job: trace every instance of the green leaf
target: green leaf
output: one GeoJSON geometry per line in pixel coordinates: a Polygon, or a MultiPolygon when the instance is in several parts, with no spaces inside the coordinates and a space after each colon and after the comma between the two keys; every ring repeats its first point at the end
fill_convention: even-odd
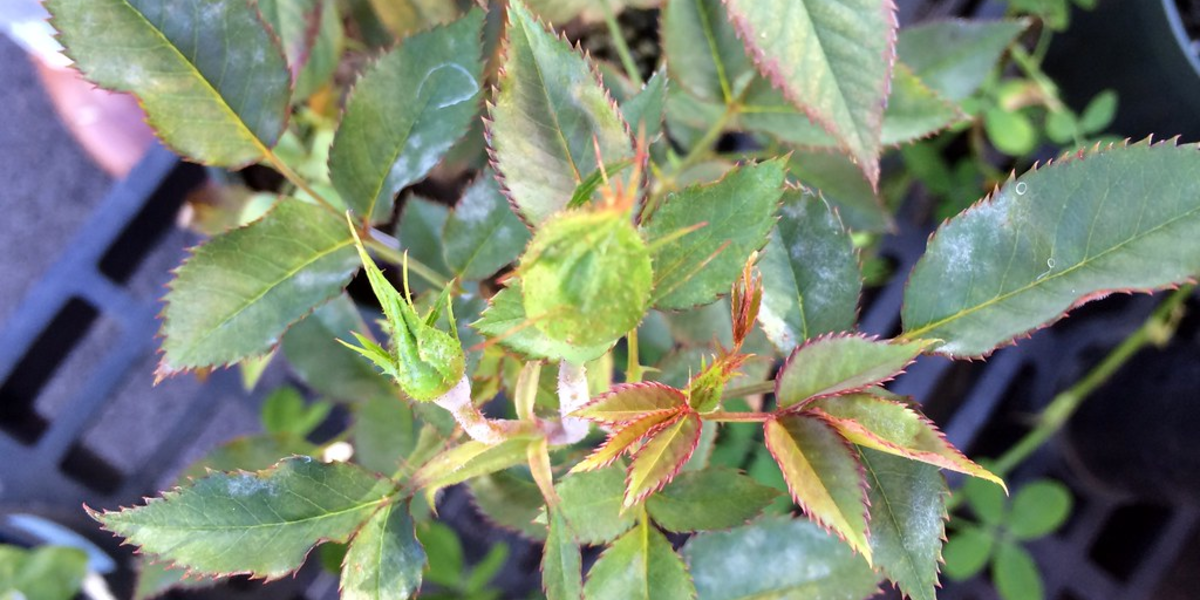
{"type": "Polygon", "coordinates": [[[516,260],[530,240],[530,233],[511,210],[501,191],[492,171],[488,168],[467,189],[446,222],[443,234],[446,263],[462,278],[468,280],[485,279],[516,260]]]}
{"type": "Polygon", "coordinates": [[[1023,112],[994,107],[987,110],[984,114],[984,126],[989,139],[996,149],[1011,156],[1022,156],[1031,152],[1035,149],[1038,139],[1038,134],[1029,118],[1023,112]]]}
{"type": "Polygon", "coordinates": [[[306,457],[283,460],[272,468],[254,473],[214,473],[189,485],[148,501],[144,506],[113,512],[89,512],[107,529],[122,536],[145,552],[203,574],[214,575],[245,574],[276,580],[300,567],[311,547],[324,540],[345,542],[388,496],[392,484],[347,463],[320,463],[306,457]]]}
{"type": "Polygon", "coordinates": [[[258,0],[257,7],[262,19],[278,38],[294,81],[307,62],[318,31],[317,24],[323,9],[324,0],[296,0],[280,2],[276,0],[258,0]]]}
{"type": "Polygon", "coordinates": [[[506,287],[491,297],[490,306],[472,326],[486,336],[492,338],[500,338],[500,345],[532,359],[566,360],[576,364],[582,364],[603,355],[608,351],[610,344],[591,346],[576,346],[550,338],[529,322],[524,309],[521,282],[517,279],[509,279],[506,287]]]}
{"type": "Polygon", "coordinates": [[[561,511],[551,509],[549,519],[549,533],[544,548],[543,559],[541,563],[543,589],[548,600],[579,600],[583,593],[581,552],[561,511]]]}
{"type": "Polygon", "coordinates": [[[0,598],[11,598],[15,600],[71,600],[76,597],[88,572],[88,561],[86,553],[76,548],[55,546],[43,546],[28,550],[8,545],[0,545],[0,598]]]}
{"type": "Polygon", "coordinates": [[[777,600],[811,598],[825,600],[861,600],[876,593],[878,578],[862,558],[853,554],[848,547],[806,520],[786,517],[768,517],[746,526],[723,532],[705,533],[692,537],[684,547],[683,552],[694,578],[699,600],[777,600]]]}
{"type": "Polygon", "coordinates": [[[417,441],[417,433],[412,409],[408,403],[394,396],[373,395],[362,399],[354,408],[354,425],[352,431],[352,442],[355,448],[357,461],[370,470],[387,474],[395,472],[401,464],[407,463],[417,441]]]}
{"type": "Polygon", "coordinates": [[[464,565],[463,550],[457,534],[453,529],[435,520],[422,522],[417,532],[418,541],[424,548],[428,558],[428,569],[425,574],[426,580],[450,589],[456,589],[462,584],[464,565]]]}
{"type": "Polygon", "coordinates": [[[624,471],[619,465],[594,471],[569,474],[554,486],[561,499],[560,510],[580,543],[595,545],[611,542],[635,525],[635,512],[623,510],[622,501],[625,488],[624,471]]]}
{"type": "Polygon", "coordinates": [[[1060,318],[1068,309],[1116,290],[1150,290],[1173,285],[1200,274],[1200,154],[1195,146],[1140,144],[1093,153],[1044,167],[1005,184],[992,197],[941,226],[910,277],[902,313],[906,337],[944,340],[935,351],[955,357],[978,356],[1060,318]]]}
{"type": "Polygon", "coordinates": [[[310,456],[317,453],[317,447],[303,439],[290,435],[257,434],[236,438],[216,448],[203,458],[190,465],[180,476],[180,481],[205,478],[212,471],[228,472],[233,471],[258,471],[272,467],[282,458],[290,456],[310,456]]]}
{"type": "Polygon", "coordinates": [[[608,165],[632,158],[634,153],[627,126],[586,60],[562,40],[539,24],[520,1],[510,4],[507,52],[491,117],[490,138],[496,169],[503,177],[512,201],[525,222],[537,225],[563,209],[580,183],[597,168],[597,147],[602,163],[608,165]]]}
{"type": "Polygon", "coordinates": [[[648,142],[653,142],[662,130],[668,85],[668,77],[665,70],[660,68],[651,77],[636,95],[621,103],[621,111],[623,118],[630,126],[635,136],[642,132],[648,142]]]}
{"type": "Polygon", "coordinates": [[[776,377],[776,399],[780,409],[806,405],[814,398],[839,395],[859,391],[890,380],[915,359],[928,344],[922,341],[905,343],[880,341],[857,334],[842,334],[814,339],[796,348],[776,377]]]}
{"type": "Polygon", "coordinates": [[[136,94],[147,114],[147,120],[168,145],[191,159],[218,166],[236,167],[250,164],[265,156],[284,130],[290,95],[290,78],[285,58],[252,5],[242,0],[182,0],[166,8],[159,2],[148,0],[53,0],[46,3],[59,38],[82,75],[106,89],[136,94]]]}
{"type": "Polygon", "coordinates": [[[732,170],[714,184],[692,186],[668,195],[643,228],[652,249],[655,283],[653,304],[658,308],[681,309],[712,302],[721,294],[726,294],[742,270],[748,256],[765,245],[774,220],[775,211],[782,193],[784,163],[780,158],[756,164],[748,164],[732,170]],[[673,241],[655,247],[655,242],[696,226],[700,227],[673,241]]]}
{"type": "Polygon", "coordinates": [[[644,522],[620,538],[605,551],[591,568],[584,589],[585,597],[589,600],[691,600],[696,597],[695,588],[684,563],[666,538],[654,528],[644,522]]]}
{"type": "Polygon", "coordinates": [[[858,445],[894,455],[988,480],[1002,487],[1005,485],[1002,479],[969,459],[948,442],[932,422],[906,404],[866,394],[853,394],[817,400],[810,405],[810,409],[823,413],[845,438],[858,445]]]}
{"type": "Polygon", "coordinates": [[[859,456],[866,471],[870,506],[871,544],[875,564],[912,600],[936,600],[938,566],[947,516],[946,499],[949,494],[945,481],[937,468],[866,449],[860,449],[859,456]]]}
{"type": "Polygon", "coordinates": [[[1040,573],[1034,560],[1024,548],[1014,542],[998,541],[992,566],[992,580],[1000,597],[1006,600],[1042,600],[1045,595],[1040,573]]]}
{"type": "MultiPolygon", "coordinates": [[[[534,522],[542,511],[544,499],[536,484],[516,476],[507,471],[503,471],[472,479],[467,483],[476,507],[488,521],[494,524],[517,532],[531,539],[544,540],[548,534],[545,526],[534,522]]],[[[618,485],[617,490],[617,501],[622,487],[618,485]]]]}
{"type": "Polygon", "coordinates": [[[1011,510],[1005,523],[1008,531],[1018,540],[1028,540],[1043,537],[1057,530],[1069,517],[1073,502],[1069,490],[1059,482],[1048,480],[1039,480],[1021,487],[1013,499],[1011,510]]]}
{"type": "Polygon", "coordinates": [[[836,209],[847,229],[863,232],[886,232],[894,226],[891,214],[856,165],[848,158],[840,154],[821,151],[799,152],[794,152],[788,166],[790,172],[804,186],[816,189],[826,201],[836,209]]]}
{"type": "Polygon", "coordinates": [[[1111,124],[1116,115],[1118,104],[1118,98],[1116,92],[1112,90],[1104,90],[1093,98],[1085,108],[1080,117],[1079,124],[1085,134],[1096,134],[1101,132],[1111,124]]]}
{"type": "Polygon", "coordinates": [[[427,496],[431,497],[440,489],[477,477],[505,469],[526,462],[526,449],[530,442],[529,438],[512,438],[495,445],[489,445],[482,442],[471,440],[449,449],[436,456],[422,466],[412,477],[415,487],[426,489],[427,496]]]}
{"type": "Polygon", "coordinates": [[[399,600],[415,596],[421,584],[426,555],[415,535],[415,530],[408,502],[384,506],[365,523],[355,536],[344,559],[340,584],[341,600],[399,600]]]}
{"type": "Polygon", "coordinates": [[[699,100],[716,103],[729,104],[737,97],[756,74],[745,49],[729,21],[725,7],[720,0],[672,0],[663,8],[662,25],[663,51],[665,55],[667,69],[673,81],[699,100]]]}
{"type": "Polygon", "coordinates": [[[635,453],[629,468],[624,503],[626,508],[636,505],[671,481],[692,455],[696,448],[700,437],[702,422],[697,413],[687,410],[680,413],[678,417],[664,425],[658,430],[650,433],[644,443],[635,453]]]}
{"type": "Polygon", "coordinates": [[[326,84],[330,83],[338,67],[345,44],[345,34],[338,3],[328,0],[322,0],[323,4],[307,61],[296,76],[292,101],[298,103],[310,97],[326,84]]]}
{"type": "Polygon", "coordinates": [[[344,287],[359,264],[348,229],[342,219],[320,207],[290,199],[279,202],[274,209],[259,221],[216,237],[197,248],[178,270],[167,295],[161,334],[163,354],[156,373],[161,378],[189,369],[223,365],[267,352],[276,345],[287,328],[310,312],[315,306],[335,296],[344,287]]]}
{"type": "Polygon", "coordinates": [[[1025,20],[1010,20],[988,21],[955,19],[930,22],[902,29],[898,35],[897,52],[900,60],[910,67],[922,81],[941,96],[952,101],[961,101],[972,95],[986,80],[1007,48],[1028,25],[1025,20]]]}
{"type": "Polygon", "coordinates": [[[396,37],[403,39],[416,31],[447,22],[455,18],[457,11],[455,4],[438,0],[368,0],[379,18],[396,37]]]}
{"type": "Polygon", "coordinates": [[[765,443],[781,470],[794,500],[802,507],[809,518],[838,535],[870,562],[872,552],[867,539],[867,490],[861,466],[853,449],[823,417],[809,413],[769,419],[765,424],[765,443]]]}
{"type": "Polygon", "coordinates": [[[389,380],[367,362],[342,347],[336,340],[352,340],[352,332],[367,332],[368,328],[353,301],[348,295],[342,294],[318,308],[310,315],[287,331],[282,338],[282,350],[292,369],[303,382],[321,394],[340,400],[362,403],[373,397],[394,398],[397,389],[389,380]]]}
{"type": "Polygon", "coordinates": [[[616,425],[627,423],[638,419],[650,412],[677,410],[686,404],[686,399],[680,390],[657,382],[641,382],[630,384],[622,384],[615,386],[608,392],[598,397],[572,414],[595,422],[616,425]]]}
{"type": "Polygon", "coordinates": [[[777,490],[757,483],[751,478],[727,468],[710,468],[683,473],[647,501],[647,509],[657,524],[666,530],[678,533],[729,528],[739,526],[756,517],[781,495],[777,490]]]}
{"type": "Polygon", "coordinates": [[[136,562],[137,577],[132,600],[149,600],[161,597],[169,591],[174,590],[188,590],[208,588],[215,585],[215,580],[203,578],[186,578],[187,572],[181,568],[171,568],[167,565],[151,561],[148,557],[138,556],[136,562]]]}
{"type": "Polygon", "coordinates": [[[961,490],[973,512],[984,524],[993,525],[998,525],[1005,519],[1007,499],[1002,487],[985,480],[972,478],[965,481],[961,490]]]}
{"type": "Polygon", "coordinates": [[[895,6],[888,0],[856,0],[848,1],[816,0],[799,4],[786,0],[728,0],[727,5],[734,25],[758,66],[796,107],[801,109],[833,136],[848,153],[855,158],[873,186],[878,183],[881,128],[893,63],[896,29],[895,6]]]}
{"type": "MultiPolygon", "coordinates": [[[[396,232],[402,250],[408,252],[410,256],[449,280],[453,275],[449,266],[445,263],[442,233],[449,218],[450,211],[445,205],[416,195],[409,195],[405,200],[396,232]]],[[[432,289],[431,285],[421,277],[413,277],[410,281],[413,293],[418,293],[432,289]]]]}
{"type": "Polygon", "coordinates": [[[402,189],[424,177],[464,133],[479,111],[482,91],[482,65],[480,39],[483,22],[483,10],[473,10],[454,23],[411,36],[368,68],[351,94],[330,154],[330,177],[346,203],[362,217],[375,221],[385,221],[391,214],[392,199],[402,189]]]}
{"type": "Polygon", "coordinates": [[[992,532],[978,527],[967,525],[959,525],[954,533],[950,535],[948,540],[943,549],[944,567],[944,573],[949,579],[961,581],[973,577],[987,566],[996,539],[992,532]]]}
{"type": "Polygon", "coordinates": [[[784,195],[781,217],[764,254],[758,265],[763,279],[763,297],[758,318],[766,335],[781,352],[790,354],[799,344],[820,335],[853,329],[857,316],[858,299],[863,287],[858,255],[849,234],[843,228],[837,214],[821,199],[797,190],[788,190],[784,195]]]}
{"type": "Polygon", "coordinates": [[[313,431],[328,415],[333,406],[327,402],[318,402],[308,405],[301,394],[294,387],[282,386],[271,393],[264,401],[262,409],[262,419],[264,428],[269,434],[288,435],[303,438],[313,431]]]}

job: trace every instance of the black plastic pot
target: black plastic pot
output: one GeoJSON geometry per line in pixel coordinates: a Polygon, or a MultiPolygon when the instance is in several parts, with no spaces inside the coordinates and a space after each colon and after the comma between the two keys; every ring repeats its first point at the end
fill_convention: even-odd
{"type": "Polygon", "coordinates": [[[1200,60],[1197,56],[1193,40],[1186,31],[1175,0],[1098,0],[1094,11],[1073,10],[1069,29],[1055,37],[1045,64],[1046,71],[1059,83],[1068,103],[1079,110],[1094,96],[1105,89],[1115,89],[1119,95],[1119,109],[1112,131],[1138,140],[1152,134],[1159,139],[1180,135],[1186,140],[1200,139],[1200,60]]]}

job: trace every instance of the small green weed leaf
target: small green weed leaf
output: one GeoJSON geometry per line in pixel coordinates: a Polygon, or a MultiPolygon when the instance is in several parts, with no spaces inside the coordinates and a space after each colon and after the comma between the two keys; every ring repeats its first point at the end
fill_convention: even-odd
{"type": "Polygon", "coordinates": [[[930,22],[902,29],[898,35],[897,52],[900,60],[910,67],[923,82],[944,98],[957,102],[971,96],[984,82],[1008,47],[1027,26],[1027,22],[1020,20],[985,21],[956,19],[930,22]]]}
{"type": "MultiPolygon", "coordinates": [[[[929,136],[965,118],[957,106],[940,97],[917,78],[907,66],[897,63],[891,86],[891,91],[880,132],[880,143],[884,146],[893,146],[908,143],[929,136]]],[[[830,150],[838,147],[838,141],[818,124],[809,120],[805,114],[790,103],[764,79],[752,84],[747,93],[746,105],[741,108],[742,124],[748,129],[772,135],[781,140],[804,148],[830,150]]],[[[864,174],[861,167],[855,166],[859,173],[864,174]]]]}
{"type": "Polygon", "coordinates": [[[587,600],[695,600],[696,592],[685,564],[663,534],[645,522],[627,533],[606,549],[590,570],[583,590],[587,600]]]}
{"type": "Polygon", "coordinates": [[[322,394],[338,400],[360,402],[378,396],[390,398],[396,394],[394,385],[367,362],[343,349],[337,339],[351,339],[352,332],[367,332],[368,328],[354,303],[347,294],[342,294],[318,308],[310,315],[287,331],[282,338],[282,350],[294,372],[310,387],[322,394]]]}
{"type": "Polygon", "coordinates": [[[653,281],[651,256],[645,242],[624,214],[608,210],[596,212],[577,211],[565,213],[543,223],[522,258],[519,270],[522,282],[524,310],[536,328],[552,339],[575,346],[610,345],[637,325],[645,315],[653,281]]]}
{"type": "MultiPolygon", "coordinates": [[[[409,195],[405,200],[398,225],[395,232],[402,250],[418,261],[446,279],[453,278],[453,272],[445,262],[444,241],[442,233],[449,218],[450,210],[446,205],[415,195],[409,195]]],[[[434,289],[424,278],[416,277],[409,279],[414,294],[434,289]]]]}
{"type": "Polygon", "coordinates": [[[647,142],[653,142],[661,132],[664,122],[668,83],[668,77],[664,69],[660,69],[654,73],[641,90],[627,100],[621,103],[621,111],[624,119],[630,126],[635,135],[643,134],[647,142]]]}
{"type": "Polygon", "coordinates": [[[353,443],[357,462],[374,471],[387,474],[395,473],[403,460],[407,460],[416,445],[418,433],[415,426],[413,412],[408,403],[392,395],[373,395],[364,398],[354,405],[353,443]]]}
{"type": "Polygon", "coordinates": [[[417,536],[427,555],[428,569],[424,574],[427,580],[450,589],[458,589],[462,583],[464,567],[463,549],[457,533],[448,526],[433,519],[421,523],[417,536]]]}
{"type": "Polygon", "coordinates": [[[806,187],[817,190],[824,199],[835,208],[846,228],[858,232],[887,232],[894,226],[892,217],[880,198],[854,163],[842,154],[819,151],[801,152],[793,152],[788,171],[806,187]]]}
{"type": "Polygon", "coordinates": [[[835,213],[822,199],[797,190],[789,190],[784,193],[781,217],[758,267],[763,277],[763,298],[758,318],[766,335],[780,352],[790,353],[800,344],[817,336],[852,329],[855,323],[862,280],[858,256],[852,240],[835,213]]]}
{"type": "Polygon", "coordinates": [[[935,467],[914,462],[868,449],[860,449],[859,455],[866,472],[870,505],[871,543],[875,565],[912,600],[936,600],[938,566],[947,516],[946,502],[949,492],[944,479],[935,467]]]}
{"type": "Polygon", "coordinates": [[[1080,117],[1079,124],[1085,134],[1097,134],[1103,132],[1112,122],[1116,115],[1118,104],[1118,98],[1116,92],[1112,90],[1104,90],[1093,98],[1085,108],[1080,117]]]}
{"type": "Polygon", "coordinates": [[[797,108],[801,109],[833,136],[856,161],[874,187],[878,183],[882,124],[894,59],[897,22],[894,4],[887,0],[854,0],[849,3],[819,0],[797,5],[785,0],[729,0],[727,4],[732,22],[757,65],[797,108]]]}
{"type": "Polygon", "coordinates": [[[299,103],[309,98],[323,86],[330,83],[338,67],[345,44],[345,33],[338,3],[327,0],[322,0],[323,5],[320,11],[319,21],[316,25],[316,33],[303,68],[296,74],[292,103],[299,103]]]}
{"type": "Polygon", "coordinates": [[[961,490],[975,515],[984,523],[990,525],[998,525],[1005,520],[1007,499],[1003,489],[999,486],[985,480],[972,478],[965,481],[961,490]]]}
{"type": "Polygon", "coordinates": [[[582,560],[580,548],[574,537],[566,520],[559,510],[551,509],[549,516],[549,531],[545,545],[541,564],[543,589],[548,600],[581,600],[583,592],[582,571],[582,560]]]}
{"type": "Polygon", "coordinates": [[[415,597],[420,587],[427,556],[416,536],[409,505],[407,501],[384,506],[365,523],[355,536],[344,559],[340,583],[342,600],[399,600],[415,597]]]}
{"type": "Polygon", "coordinates": [[[1022,486],[1013,499],[1010,512],[1005,522],[1007,530],[1018,540],[1027,540],[1039,538],[1054,532],[1066,521],[1070,514],[1073,502],[1069,490],[1059,482],[1048,480],[1041,480],[1022,486]]]}
{"type": "Polygon", "coordinates": [[[278,343],[285,330],[317,306],[340,292],[358,266],[349,231],[341,218],[317,206],[287,198],[260,220],[216,237],[197,248],[179,269],[165,300],[162,357],[156,374],[161,378],[190,369],[218,366],[265,353],[278,343]]]}
{"type": "Polygon", "coordinates": [[[867,492],[862,467],[853,448],[825,418],[809,413],[802,413],[768,420],[764,425],[766,445],[782,471],[792,496],[810,518],[839,536],[871,562],[871,549],[867,542],[868,530],[867,492]]]}
{"type": "Polygon", "coordinates": [[[988,138],[996,149],[1011,156],[1022,156],[1034,151],[1038,141],[1038,133],[1029,117],[1017,110],[1009,110],[999,107],[994,107],[987,110],[984,114],[984,125],[988,138]]]}
{"type": "Polygon", "coordinates": [[[694,578],[699,600],[753,600],[807,598],[819,598],[823,600],[861,600],[877,593],[879,579],[862,558],[853,554],[847,546],[806,520],[780,516],[764,518],[752,524],[727,531],[700,534],[691,538],[682,551],[694,578]]]}
{"type": "Polygon", "coordinates": [[[595,545],[609,543],[631,528],[635,523],[635,513],[622,510],[622,501],[625,488],[624,470],[618,465],[590,472],[573,473],[562,479],[555,487],[561,499],[560,509],[580,543],[595,545]]]}
{"type": "Polygon", "coordinates": [[[182,0],[166,8],[159,2],[148,0],[53,0],[45,3],[60,38],[82,75],[104,88],[135,94],[146,111],[149,123],[169,146],[192,159],[218,166],[238,167],[253,163],[266,155],[285,129],[291,92],[288,67],[283,54],[252,5],[242,0],[182,0]]]}
{"type": "Polygon", "coordinates": [[[322,541],[346,542],[357,528],[385,501],[392,485],[360,468],[346,463],[322,463],[304,457],[283,460],[270,469],[257,472],[214,473],[187,486],[147,501],[146,505],[114,512],[89,512],[106,528],[161,559],[204,575],[246,574],[276,580],[300,567],[311,547],[322,541]]]}
{"type": "Polygon", "coordinates": [[[414,485],[426,489],[426,495],[431,498],[440,489],[477,477],[506,469],[525,462],[527,455],[527,448],[531,440],[527,438],[513,438],[492,446],[472,439],[451,448],[434,457],[422,466],[413,476],[414,485]]]}
{"type": "Polygon", "coordinates": [[[320,401],[308,405],[297,389],[284,385],[272,392],[265,400],[262,409],[262,419],[264,428],[269,434],[294,436],[303,439],[324,421],[332,409],[332,405],[328,402],[320,401]]]}
{"type": "Polygon", "coordinates": [[[511,210],[490,168],[484,171],[466,190],[447,220],[443,234],[445,258],[449,267],[462,278],[468,280],[480,280],[489,277],[506,265],[516,260],[530,240],[530,232],[511,210]]]}
{"type": "Polygon", "coordinates": [[[27,549],[9,545],[0,545],[0,598],[15,600],[71,600],[77,596],[88,573],[88,558],[86,553],[76,548],[57,546],[43,546],[27,549]]]}
{"type": "Polygon", "coordinates": [[[743,525],[748,521],[758,516],[782,494],[773,488],[762,485],[732,469],[718,467],[682,473],[658,493],[650,497],[647,502],[647,510],[656,523],[666,530],[679,533],[730,528],[743,525]]]}
{"type": "Polygon", "coordinates": [[[814,398],[839,395],[855,392],[889,381],[915,359],[929,343],[923,342],[888,342],[853,334],[818,337],[796,348],[776,377],[776,399],[780,409],[806,405],[814,398]]]}
{"type": "Polygon", "coordinates": [[[513,278],[507,281],[507,286],[492,297],[489,306],[472,326],[487,337],[500,339],[499,344],[531,359],[567,360],[575,364],[582,364],[605,354],[611,344],[604,344],[588,346],[576,346],[550,338],[534,325],[526,316],[523,301],[523,286],[519,279],[513,278]]]}
{"type": "Polygon", "coordinates": [[[500,174],[514,206],[526,222],[538,226],[565,207],[575,190],[587,175],[598,169],[597,146],[602,164],[609,165],[634,158],[634,150],[627,126],[585,58],[573,50],[568,43],[545,29],[520,1],[511,3],[508,13],[507,51],[494,106],[491,110],[490,142],[496,169],[500,174]]]}
{"type": "Polygon", "coordinates": [[[960,525],[950,536],[943,549],[944,567],[944,574],[951,579],[961,581],[973,577],[980,572],[987,566],[995,541],[995,534],[991,531],[969,525],[960,525]]]}
{"type": "Polygon", "coordinates": [[[997,544],[991,572],[993,582],[999,595],[1005,600],[1044,600],[1044,591],[1041,575],[1034,560],[1024,548],[1013,542],[1001,540],[997,544]]]}
{"type": "Polygon", "coordinates": [[[683,393],[677,389],[657,382],[642,382],[614,386],[610,391],[598,397],[573,414],[599,423],[618,425],[634,421],[649,413],[659,411],[676,411],[687,403],[683,393]]]}
{"type": "MultiPolygon", "coordinates": [[[[528,480],[518,477],[507,471],[503,471],[472,479],[467,483],[476,507],[488,521],[498,526],[509,529],[535,540],[544,540],[548,534],[545,526],[534,522],[543,509],[544,499],[536,484],[528,480]]],[[[618,496],[622,487],[618,485],[618,496]]]]}
{"type": "Polygon", "coordinates": [[[423,178],[464,133],[479,112],[482,89],[481,35],[484,15],[481,9],[471,11],[454,23],[410,36],[368,68],[355,87],[348,102],[330,154],[330,177],[345,202],[363,219],[382,222],[391,215],[392,199],[403,188],[423,178]]]}
{"type": "Polygon", "coordinates": [[[940,227],[910,277],[902,312],[906,337],[944,340],[937,352],[956,357],[981,355],[1056,320],[1072,307],[1115,290],[1151,290],[1173,285],[1200,274],[1200,153],[1195,145],[1139,144],[1093,152],[1035,170],[1008,182],[989,198],[940,227]]]}
{"type": "Polygon", "coordinates": [[[654,307],[667,309],[682,309],[713,302],[719,295],[728,293],[734,281],[740,274],[748,256],[765,245],[775,217],[784,179],[784,160],[776,159],[756,164],[749,164],[733,169],[721,180],[709,185],[697,185],[669,194],[643,227],[653,251],[654,273],[654,307]],[[676,240],[656,246],[654,242],[676,235],[682,230],[696,228],[676,240]]]}
{"type": "Polygon", "coordinates": [[[683,410],[675,419],[664,424],[656,431],[649,433],[645,442],[634,454],[629,468],[623,505],[628,508],[639,503],[671,481],[691,457],[697,446],[700,437],[702,422],[698,414],[689,410],[683,410]]]}
{"type": "Polygon", "coordinates": [[[679,86],[700,100],[714,103],[729,104],[738,96],[756,73],[743,45],[729,21],[725,7],[720,0],[678,0],[668,2],[663,10],[662,23],[663,48],[668,72],[679,86]]]}
{"type": "Polygon", "coordinates": [[[854,394],[816,400],[809,407],[826,415],[843,436],[857,445],[988,480],[1003,488],[1005,484],[999,477],[969,459],[948,442],[932,422],[906,404],[866,394],[854,394]]]}

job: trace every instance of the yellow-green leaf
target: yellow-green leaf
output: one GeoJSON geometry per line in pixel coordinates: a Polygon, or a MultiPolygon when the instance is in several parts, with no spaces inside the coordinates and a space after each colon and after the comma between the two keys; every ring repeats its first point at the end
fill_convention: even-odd
{"type": "Polygon", "coordinates": [[[587,600],[695,600],[696,593],[686,566],[664,535],[643,521],[639,526],[631,530],[606,549],[590,570],[584,590],[587,600]]]}
{"type": "Polygon", "coordinates": [[[702,422],[698,414],[690,410],[680,412],[678,417],[664,425],[657,431],[650,434],[642,446],[634,455],[629,469],[624,504],[627,508],[633,506],[671,481],[691,456],[695,450],[700,438],[702,422]]]}
{"type": "Polygon", "coordinates": [[[919,341],[907,343],[880,341],[860,335],[842,334],[814,339],[795,349],[776,377],[776,400],[780,409],[806,405],[811,399],[860,391],[890,380],[915,359],[929,343],[919,341]]]}
{"type": "Polygon", "coordinates": [[[643,382],[614,386],[610,391],[598,397],[573,414],[596,422],[617,425],[634,421],[649,413],[659,411],[676,410],[686,405],[686,398],[680,390],[657,382],[643,382]]]}
{"type": "Polygon", "coordinates": [[[363,525],[351,542],[343,563],[340,585],[342,600],[401,600],[415,596],[420,588],[427,555],[416,537],[408,501],[384,506],[363,525]]]}

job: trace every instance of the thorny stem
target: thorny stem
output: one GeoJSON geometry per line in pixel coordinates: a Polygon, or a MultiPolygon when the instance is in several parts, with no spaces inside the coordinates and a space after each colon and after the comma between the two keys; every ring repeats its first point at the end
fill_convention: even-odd
{"type": "Polygon", "coordinates": [[[627,334],[627,354],[626,383],[638,383],[642,381],[643,372],[643,368],[640,363],[639,351],[638,333],[636,327],[627,334]]]}
{"type": "Polygon", "coordinates": [[[704,421],[725,422],[763,422],[771,418],[772,413],[756,412],[735,412],[716,411],[699,415],[704,421]]]}
{"type": "Polygon", "coordinates": [[[558,391],[560,407],[560,430],[550,435],[550,442],[555,445],[568,445],[576,443],[583,439],[588,434],[589,422],[581,418],[567,416],[586,405],[589,399],[588,385],[585,368],[582,364],[578,365],[562,360],[559,365],[558,382],[558,391]]]}
{"type": "Polygon", "coordinates": [[[1040,413],[1037,420],[1037,426],[994,462],[991,469],[996,475],[1003,477],[1008,474],[1062,428],[1072,415],[1092,392],[1105,383],[1131,358],[1148,345],[1163,346],[1171,339],[1182,316],[1182,304],[1189,297],[1195,286],[1187,285],[1176,290],[1161,303],[1144,323],[1112,351],[1097,365],[1073,386],[1057,395],[1040,413]]]}
{"type": "Polygon", "coordinates": [[[640,74],[616,17],[612,4],[612,0],[601,0],[605,22],[610,34],[610,36],[623,67],[631,81],[638,87],[643,83],[640,74]]]}
{"type": "Polygon", "coordinates": [[[466,434],[474,440],[493,445],[504,441],[506,437],[500,427],[481,413],[471,400],[470,380],[465,373],[461,380],[448,392],[434,400],[435,404],[449,411],[466,434]]]}

